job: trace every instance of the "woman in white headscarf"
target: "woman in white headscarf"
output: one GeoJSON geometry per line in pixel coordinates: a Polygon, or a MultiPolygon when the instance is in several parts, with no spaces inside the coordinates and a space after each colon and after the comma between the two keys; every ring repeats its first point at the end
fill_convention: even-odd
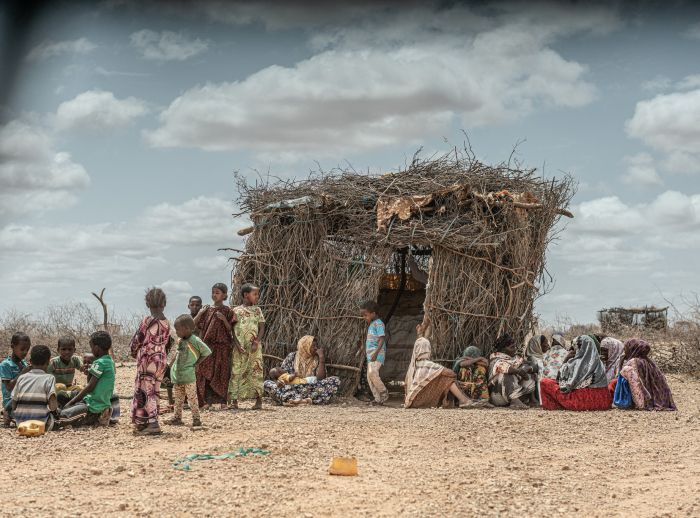
{"type": "Polygon", "coordinates": [[[460,408],[482,406],[463,395],[456,383],[456,373],[430,360],[431,350],[431,343],[425,338],[418,338],[415,343],[411,360],[405,379],[405,408],[429,408],[441,406],[450,392],[458,399],[460,408]]]}
{"type": "Polygon", "coordinates": [[[621,368],[622,358],[624,354],[624,345],[621,341],[611,337],[605,337],[600,341],[601,351],[601,360],[603,361],[606,371],[607,380],[609,382],[617,378],[621,368]]]}

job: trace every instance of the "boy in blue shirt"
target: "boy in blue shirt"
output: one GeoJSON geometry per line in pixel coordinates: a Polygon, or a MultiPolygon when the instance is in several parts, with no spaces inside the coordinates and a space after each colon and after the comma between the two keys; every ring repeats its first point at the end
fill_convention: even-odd
{"type": "Polygon", "coordinates": [[[389,397],[387,388],[383,383],[380,376],[380,370],[384,363],[386,351],[385,328],[384,324],[378,315],[378,305],[373,301],[366,301],[361,305],[360,310],[361,315],[368,325],[368,329],[365,347],[366,351],[367,367],[367,381],[374,398],[371,404],[376,405],[382,405],[387,401],[389,397]]]}
{"type": "Polygon", "coordinates": [[[3,423],[5,427],[9,427],[11,420],[11,394],[17,382],[17,378],[22,374],[28,372],[32,369],[25,360],[31,346],[30,338],[24,333],[18,332],[13,335],[11,339],[11,353],[5,360],[0,363],[0,381],[2,385],[2,393],[3,423]]]}

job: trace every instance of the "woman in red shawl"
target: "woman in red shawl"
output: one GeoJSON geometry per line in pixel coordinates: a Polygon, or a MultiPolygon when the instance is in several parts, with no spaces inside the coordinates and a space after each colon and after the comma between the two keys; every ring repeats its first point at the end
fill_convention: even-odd
{"type": "Polygon", "coordinates": [[[630,339],[624,345],[623,367],[619,373],[628,381],[635,408],[641,410],[677,410],[675,405],[670,388],[663,374],[655,363],[648,358],[651,348],[646,341],[639,339],[630,339]]]}
{"type": "Polygon", "coordinates": [[[201,361],[196,370],[197,391],[200,408],[207,409],[213,404],[220,404],[221,410],[226,408],[231,368],[233,342],[232,327],[236,320],[233,309],[223,304],[227,297],[228,287],[222,283],[216,283],[212,289],[212,296],[213,306],[208,305],[202,308],[194,320],[202,340],[212,351],[211,355],[201,361]]]}

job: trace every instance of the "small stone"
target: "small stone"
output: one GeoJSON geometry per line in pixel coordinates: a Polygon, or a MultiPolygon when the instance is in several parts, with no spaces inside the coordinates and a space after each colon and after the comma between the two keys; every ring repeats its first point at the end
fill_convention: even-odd
{"type": "Polygon", "coordinates": [[[97,468],[92,468],[89,470],[92,475],[100,475],[103,473],[102,470],[101,470],[97,468]]]}

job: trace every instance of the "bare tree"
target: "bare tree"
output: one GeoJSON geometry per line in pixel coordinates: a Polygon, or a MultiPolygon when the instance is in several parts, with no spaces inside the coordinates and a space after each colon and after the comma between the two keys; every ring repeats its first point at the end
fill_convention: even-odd
{"type": "Polygon", "coordinates": [[[102,308],[103,312],[103,326],[105,331],[108,331],[108,309],[106,304],[104,301],[104,295],[106,288],[102,288],[98,296],[94,291],[92,294],[99,302],[102,308]]]}

